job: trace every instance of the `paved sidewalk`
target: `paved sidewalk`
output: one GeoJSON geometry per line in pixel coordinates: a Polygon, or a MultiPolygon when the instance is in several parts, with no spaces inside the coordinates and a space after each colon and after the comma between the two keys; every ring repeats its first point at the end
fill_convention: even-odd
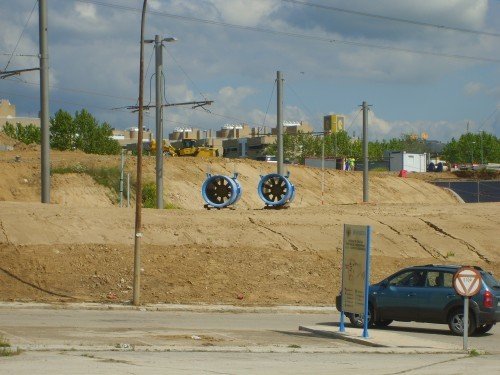
{"type": "Polygon", "coordinates": [[[379,352],[416,353],[464,353],[463,348],[457,345],[440,342],[434,340],[418,338],[392,331],[383,329],[368,329],[368,338],[363,338],[363,329],[347,327],[345,327],[345,332],[340,332],[338,325],[330,325],[320,324],[322,325],[303,326],[299,326],[299,330],[309,332],[316,335],[343,340],[373,348],[377,348],[379,352]]]}
{"type": "Polygon", "coordinates": [[[347,327],[345,333],[340,333],[336,321],[340,315],[331,307],[288,306],[266,307],[247,307],[220,305],[149,305],[138,307],[128,305],[98,304],[89,303],[77,304],[4,303],[0,304],[0,314],[3,318],[0,331],[14,346],[27,351],[81,350],[88,351],[164,351],[187,352],[191,351],[214,352],[292,352],[311,353],[315,352],[346,353],[376,352],[381,353],[464,353],[460,346],[436,341],[431,338],[421,338],[385,329],[369,329],[369,338],[362,338],[362,329],[347,327]],[[328,323],[316,324],[319,320],[328,323]]]}

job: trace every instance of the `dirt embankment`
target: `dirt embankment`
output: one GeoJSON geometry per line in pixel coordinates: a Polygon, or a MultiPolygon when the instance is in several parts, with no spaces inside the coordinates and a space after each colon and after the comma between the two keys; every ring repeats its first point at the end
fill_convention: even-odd
{"type": "MultiPolygon", "coordinates": [[[[238,209],[249,209],[262,208],[263,204],[257,193],[257,187],[261,175],[276,172],[276,164],[248,160],[183,158],[166,158],[164,164],[164,187],[165,201],[179,208],[203,210],[204,202],[201,195],[201,188],[207,173],[231,176],[237,171],[243,191],[242,197],[238,204],[238,209]]],[[[360,203],[363,199],[363,181],[361,172],[351,172],[327,170],[323,173],[320,169],[301,166],[289,165],[290,179],[296,188],[294,207],[360,203]]],[[[38,202],[40,198],[40,151],[14,151],[0,153],[0,200],[38,202]]],[[[370,174],[370,203],[457,203],[456,198],[444,190],[425,182],[419,178],[399,178],[396,173],[387,173],[375,172],[370,174]]],[[[51,202],[73,206],[107,206],[118,201],[116,192],[99,185],[85,174],[53,174],[51,181],[51,202]]],[[[118,168],[120,164],[120,156],[107,156],[89,155],[79,152],[63,152],[51,151],[51,164],[53,168],[83,166],[90,168],[118,168]]],[[[155,157],[145,157],[143,165],[143,182],[155,182],[155,157]]],[[[126,171],[134,178],[136,171],[136,158],[128,156],[126,162],[126,171]]],[[[119,185],[118,178],[114,184],[119,185]]]]}
{"type": "MultiPolygon", "coordinates": [[[[142,302],[262,304],[312,304],[331,305],[340,286],[343,223],[372,225],[372,281],[378,280],[403,266],[413,264],[444,263],[481,265],[494,272],[500,272],[500,245],[498,238],[500,204],[460,204],[447,192],[416,178],[399,178],[389,173],[370,174],[370,204],[362,204],[362,173],[325,171],[325,190],[321,192],[323,176],[320,170],[290,165],[291,179],[297,190],[296,199],[288,210],[263,210],[256,188],[260,175],[274,171],[275,165],[251,161],[211,160],[172,158],[165,161],[164,185],[166,200],[183,209],[167,210],[143,209],[142,270],[142,302]],[[230,175],[237,170],[244,191],[242,199],[234,209],[204,211],[200,188],[207,172],[230,175]]],[[[17,150],[0,154],[0,300],[49,301],[129,301],[132,297],[134,209],[117,207],[114,193],[83,174],[52,175],[51,183],[52,205],[39,204],[40,188],[39,150],[17,150]]],[[[69,166],[78,163],[95,167],[119,166],[119,157],[51,152],[52,166],[69,166]]],[[[154,181],[154,158],[146,158],[144,165],[145,180],[154,181]]],[[[135,174],[135,159],[128,158],[127,171],[135,174]]]]}

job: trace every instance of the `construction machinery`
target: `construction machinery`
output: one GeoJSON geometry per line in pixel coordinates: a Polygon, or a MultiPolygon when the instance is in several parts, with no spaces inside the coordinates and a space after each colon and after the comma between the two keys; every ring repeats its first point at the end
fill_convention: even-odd
{"type": "MultiPolygon", "coordinates": [[[[203,157],[218,157],[219,153],[218,149],[213,147],[207,146],[199,146],[196,139],[183,139],[182,144],[180,148],[176,148],[171,145],[168,145],[164,139],[163,142],[163,153],[172,156],[180,156],[203,157]]],[[[156,153],[156,141],[152,139],[150,149],[152,153],[156,153]]]]}

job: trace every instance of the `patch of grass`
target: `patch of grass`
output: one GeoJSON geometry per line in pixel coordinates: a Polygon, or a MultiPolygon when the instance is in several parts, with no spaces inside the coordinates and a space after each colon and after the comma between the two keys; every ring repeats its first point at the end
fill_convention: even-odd
{"type": "Polygon", "coordinates": [[[56,167],[51,169],[51,174],[66,174],[75,173],[80,174],[85,173],[91,177],[99,184],[112,190],[118,195],[120,187],[120,169],[117,167],[102,167],[98,168],[86,166],[79,163],[73,165],[60,167],[56,167]]]}
{"type": "Polygon", "coordinates": [[[301,348],[301,346],[296,344],[295,344],[288,345],[288,348],[297,348],[295,349],[301,348]]]}
{"type": "Polygon", "coordinates": [[[469,352],[469,356],[472,357],[476,357],[481,355],[481,353],[475,349],[471,349],[469,352]]]}
{"type": "Polygon", "coordinates": [[[168,209],[179,209],[181,208],[173,203],[169,202],[165,202],[165,207],[163,208],[168,209]]]}
{"type": "Polygon", "coordinates": [[[76,164],[68,166],[56,167],[51,168],[51,174],[59,174],[80,173],[87,173],[88,167],[79,163],[76,164]]]}
{"type": "Polygon", "coordinates": [[[9,356],[18,355],[22,352],[18,347],[16,350],[12,350],[10,343],[2,336],[0,336],[0,357],[5,357],[9,356]]]}
{"type": "MultiPolygon", "coordinates": [[[[144,184],[142,188],[142,203],[144,208],[156,208],[156,183],[152,182],[147,182],[149,183],[144,184]]],[[[164,202],[164,209],[179,209],[179,207],[174,204],[170,202],[164,202]]]]}
{"type": "Polygon", "coordinates": [[[461,170],[453,172],[457,177],[462,178],[474,179],[485,180],[492,180],[499,179],[500,177],[500,171],[494,170],[490,170],[483,168],[482,169],[476,170],[461,170]]]}
{"type": "Polygon", "coordinates": [[[451,251],[448,251],[444,257],[446,259],[450,258],[451,257],[455,256],[455,253],[451,251]]]}

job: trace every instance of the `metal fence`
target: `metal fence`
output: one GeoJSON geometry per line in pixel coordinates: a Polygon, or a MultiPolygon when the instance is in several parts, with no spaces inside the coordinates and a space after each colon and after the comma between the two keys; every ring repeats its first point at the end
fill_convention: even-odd
{"type": "Polygon", "coordinates": [[[452,190],[456,193],[467,203],[496,202],[500,202],[500,180],[468,180],[466,181],[463,180],[459,181],[433,181],[435,185],[448,188],[452,190]]]}

